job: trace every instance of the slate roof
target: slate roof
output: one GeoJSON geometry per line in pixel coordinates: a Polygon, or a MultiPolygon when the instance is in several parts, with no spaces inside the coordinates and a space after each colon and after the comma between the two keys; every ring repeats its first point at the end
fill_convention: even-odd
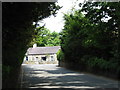
{"type": "Polygon", "coordinates": [[[36,55],[40,54],[42,55],[43,54],[53,54],[57,53],[60,48],[60,46],[53,46],[49,47],[39,47],[29,48],[27,51],[28,56],[29,55],[33,55],[38,54],[36,55]]]}

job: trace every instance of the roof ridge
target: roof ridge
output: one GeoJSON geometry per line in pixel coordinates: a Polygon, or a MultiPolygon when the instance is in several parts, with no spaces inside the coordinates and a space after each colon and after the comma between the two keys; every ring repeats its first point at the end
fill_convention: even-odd
{"type": "Polygon", "coordinates": [[[39,54],[52,53],[57,53],[57,52],[60,48],[60,46],[50,46],[48,47],[39,47],[29,48],[28,50],[28,54],[39,54]]]}
{"type": "Polygon", "coordinates": [[[45,47],[61,47],[59,46],[42,46],[45,47]]]}

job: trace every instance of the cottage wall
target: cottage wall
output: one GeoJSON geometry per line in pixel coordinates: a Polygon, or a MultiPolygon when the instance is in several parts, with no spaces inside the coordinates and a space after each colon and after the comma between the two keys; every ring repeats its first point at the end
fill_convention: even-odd
{"type": "Polygon", "coordinates": [[[24,62],[23,63],[39,64],[55,64],[53,63],[58,64],[57,55],[56,54],[57,52],[60,48],[60,46],[56,46],[44,47],[37,47],[37,44],[35,44],[34,43],[33,48],[28,48],[28,49],[25,55],[24,62]]]}
{"type": "Polygon", "coordinates": [[[28,60],[26,60],[27,63],[38,64],[58,64],[57,55],[55,54],[48,54],[46,55],[30,55],[26,56],[28,57],[28,60]],[[46,57],[46,58],[45,59],[45,57],[46,57]]]}

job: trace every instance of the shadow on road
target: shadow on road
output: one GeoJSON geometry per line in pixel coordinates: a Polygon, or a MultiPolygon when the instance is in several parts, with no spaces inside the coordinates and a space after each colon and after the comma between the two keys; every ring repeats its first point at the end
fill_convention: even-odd
{"type": "Polygon", "coordinates": [[[82,90],[94,90],[92,89],[97,90],[119,90],[118,87],[118,83],[114,81],[110,80],[106,80],[99,77],[99,78],[94,76],[82,73],[79,73],[65,69],[66,68],[57,67],[57,65],[25,65],[21,66],[23,67],[23,75],[22,86],[23,90],[25,89],[23,88],[36,89],[41,88],[46,90],[50,90],[50,89],[54,90],[58,89],[56,90],[61,90],[66,89],[73,90],[77,89],[82,90]]]}

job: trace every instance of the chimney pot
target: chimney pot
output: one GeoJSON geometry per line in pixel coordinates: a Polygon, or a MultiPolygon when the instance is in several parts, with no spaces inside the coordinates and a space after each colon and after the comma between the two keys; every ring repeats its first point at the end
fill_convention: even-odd
{"type": "Polygon", "coordinates": [[[33,48],[37,47],[37,44],[35,44],[34,43],[33,48]]]}

